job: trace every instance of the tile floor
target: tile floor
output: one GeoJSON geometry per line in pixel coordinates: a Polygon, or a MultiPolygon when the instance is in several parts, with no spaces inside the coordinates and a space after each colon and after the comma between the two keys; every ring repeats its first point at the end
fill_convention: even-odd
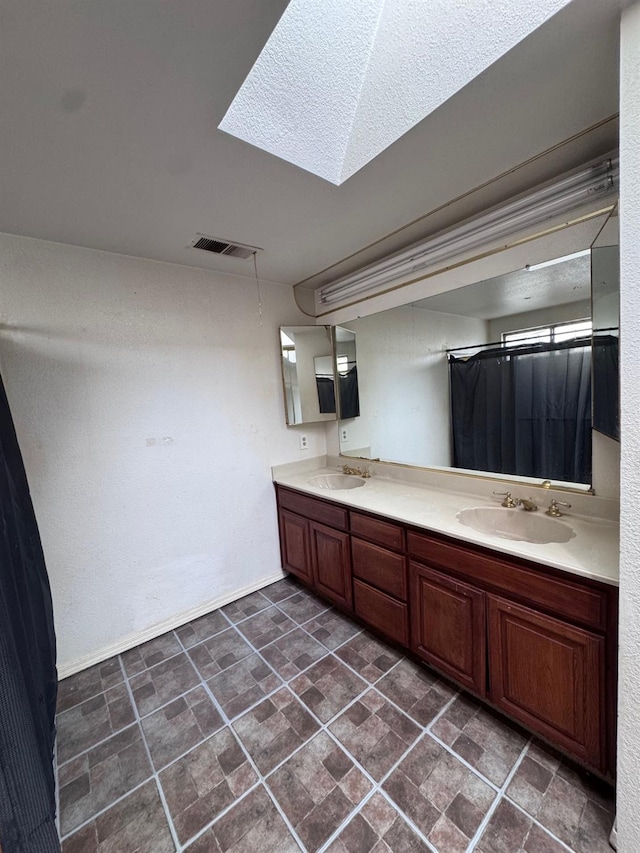
{"type": "Polygon", "coordinates": [[[607,841],[613,819],[612,793],[430,672],[379,641],[288,578],[134,649],[61,682],[58,712],[58,776],[62,853],[217,853],[307,851],[347,853],[432,851],[494,853],[611,853],[607,841]]]}

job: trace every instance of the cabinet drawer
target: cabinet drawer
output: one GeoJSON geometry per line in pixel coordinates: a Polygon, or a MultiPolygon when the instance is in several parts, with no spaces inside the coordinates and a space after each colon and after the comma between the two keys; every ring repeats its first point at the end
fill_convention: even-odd
{"type": "Polygon", "coordinates": [[[355,576],[396,597],[406,601],[407,596],[406,565],[405,557],[375,545],[355,538],[351,539],[353,572],[355,576]]]}
{"type": "Polygon", "coordinates": [[[396,524],[371,517],[352,511],[350,514],[352,533],[370,540],[381,545],[399,550],[404,550],[404,532],[402,527],[396,524]]]}
{"type": "Polygon", "coordinates": [[[285,508],[311,519],[339,529],[346,530],[348,525],[348,511],[341,507],[327,503],[321,500],[284,489],[278,487],[278,499],[280,507],[285,508]]]}
{"type": "Polygon", "coordinates": [[[434,566],[458,573],[481,584],[517,597],[530,604],[537,605],[566,618],[603,630],[607,627],[607,596],[605,592],[582,583],[555,577],[539,569],[529,569],[471,549],[461,547],[417,533],[408,531],[408,550],[410,554],[434,566]]]}
{"type": "Polygon", "coordinates": [[[391,639],[407,647],[409,641],[408,609],[406,604],[402,604],[389,596],[354,578],[353,584],[354,598],[354,610],[357,615],[370,625],[391,639]]]}

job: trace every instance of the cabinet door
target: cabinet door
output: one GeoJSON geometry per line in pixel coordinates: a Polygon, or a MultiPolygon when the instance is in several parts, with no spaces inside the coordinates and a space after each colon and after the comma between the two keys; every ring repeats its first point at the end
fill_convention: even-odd
{"type": "Polygon", "coordinates": [[[309,585],[313,584],[311,561],[309,526],[308,520],[281,508],[279,512],[279,519],[281,550],[283,568],[294,574],[309,585]]]}
{"type": "Polygon", "coordinates": [[[413,561],[410,565],[411,579],[411,634],[412,648],[418,655],[480,696],[486,695],[486,653],[485,594],[478,589],[413,561]]]}
{"type": "Polygon", "coordinates": [[[604,637],[492,595],[488,597],[489,629],[490,698],[497,706],[591,765],[600,768],[603,764],[602,734],[604,679],[604,637]]]}
{"type": "Polygon", "coordinates": [[[319,593],[343,607],[350,610],[352,606],[352,592],[351,571],[349,547],[349,534],[327,527],[316,522],[310,521],[309,525],[311,540],[311,549],[314,585],[319,593]]]}

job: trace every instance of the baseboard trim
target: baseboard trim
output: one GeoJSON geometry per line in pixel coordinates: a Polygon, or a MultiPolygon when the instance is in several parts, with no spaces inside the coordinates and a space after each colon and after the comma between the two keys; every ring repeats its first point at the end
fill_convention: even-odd
{"type": "Polygon", "coordinates": [[[58,678],[61,680],[141,644],[189,622],[212,611],[265,587],[285,577],[286,573],[280,571],[233,592],[211,600],[190,610],[171,617],[144,630],[131,635],[118,642],[71,662],[58,666],[58,678]]]}

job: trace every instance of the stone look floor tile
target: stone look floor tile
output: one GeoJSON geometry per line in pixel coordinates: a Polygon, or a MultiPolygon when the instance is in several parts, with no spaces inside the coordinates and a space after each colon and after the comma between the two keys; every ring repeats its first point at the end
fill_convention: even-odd
{"type": "Polygon", "coordinates": [[[117,656],[78,673],[59,682],[57,702],[57,713],[60,713],[97,695],[123,682],[124,678],[118,657],[117,656]]]}
{"type": "Polygon", "coordinates": [[[62,845],[62,853],[144,853],[174,853],[175,848],[155,782],[149,782],[129,795],[64,841],[62,845]]]}
{"type": "Polygon", "coordinates": [[[129,698],[128,691],[123,683],[103,692],[59,714],[56,721],[58,738],[58,762],[63,763],[135,722],[135,714],[129,698]]]}
{"type": "Polygon", "coordinates": [[[189,655],[200,675],[206,680],[254,653],[251,648],[234,628],[229,629],[190,649],[189,655]]]}
{"type": "Polygon", "coordinates": [[[237,628],[255,648],[259,649],[276,640],[297,626],[291,619],[289,619],[278,607],[272,606],[238,624],[237,628]]]}
{"type": "Polygon", "coordinates": [[[132,649],[122,654],[121,657],[127,676],[130,677],[171,657],[183,651],[172,631],[132,649]]]}
{"type": "Polygon", "coordinates": [[[183,844],[216,818],[222,811],[231,805],[257,782],[258,778],[230,729],[226,727],[160,773],[160,780],[179,841],[183,844]]]}
{"type": "Polygon", "coordinates": [[[263,648],[260,653],[285,681],[289,681],[316,662],[328,654],[328,650],[298,627],[273,643],[263,648]]]}
{"type": "Polygon", "coordinates": [[[334,610],[324,612],[305,624],[305,630],[328,649],[332,651],[362,632],[361,626],[334,610]]]}
{"type": "Polygon", "coordinates": [[[235,722],[233,727],[262,774],[266,776],[271,771],[318,731],[318,724],[304,707],[288,689],[284,688],[265,700],[235,722]]]}
{"type": "Polygon", "coordinates": [[[371,784],[355,766],[353,762],[329,737],[325,732],[321,732],[267,779],[268,785],[307,850],[313,853],[321,847],[362,800],[371,789],[371,784]]]}
{"type": "Polygon", "coordinates": [[[404,659],[389,673],[376,683],[376,688],[407,713],[418,723],[423,726],[429,725],[435,717],[451,699],[455,694],[455,690],[426,669],[408,660],[404,659]]]}
{"type": "Polygon", "coordinates": [[[285,578],[261,589],[260,592],[272,602],[277,603],[304,589],[303,585],[292,575],[287,575],[285,578]]]}
{"type": "Polygon", "coordinates": [[[258,655],[253,654],[211,679],[207,683],[216,699],[220,704],[228,718],[232,719],[241,714],[268,694],[282,685],[282,680],[258,655]]]}
{"type": "Polygon", "coordinates": [[[507,796],[523,808],[555,836],[579,853],[609,853],[608,839],[614,819],[614,801],[612,792],[604,783],[577,772],[552,751],[532,743],[507,789],[507,796]]]}
{"type": "Polygon", "coordinates": [[[332,655],[328,655],[304,673],[289,683],[291,688],[305,704],[323,723],[327,722],[363,691],[367,685],[364,681],[353,673],[332,655]]]}
{"type": "Polygon", "coordinates": [[[375,690],[370,690],[331,724],[330,730],[367,771],[378,781],[388,772],[406,750],[422,733],[422,728],[400,712],[375,690]]]}
{"type": "Polygon", "coordinates": [[[426,734],[413,748],[383,785],[384,789],[397,805],[415,824],[435,848],[443,853],[462,853],[467,847],[495,798],[495,791],[426,734]]]}
{"type": "Polygon", "coordinates": [[[393,650],[383,642],[377,639],[367,632],[362,632],[340,648],[335,654],[345,662],[361,676],[372,683],[389,671],[402,657],[401,653],[393,650]]]}
{"type": "Polygon", "coordinates": [[[203,687],[199,687],[174,701],[141,721],[142,728],[156,769],[160,769],[179,756],[213,734],[223,725],[223,720],[211,699],[203,687]]]}
{"type": "Polygon", "coordinates": [[[324,602],[316,597],[301,591],[286,599],[278,603],[279,609],[285,612],[288,617],[299,624],[303,624],[330,608],[329,604],[324,602]]]}
{"type": "Polygon", "coordinates": [[[61,833],[65,835],[151,776],[152,770],[139,727],[135,725],[123,730],[86,753],[59,768],[60,813],[61,833]]]}
{"type": "Polygon", "coordinates": [[[185,653],[181,653],[129,679],[131,690],[140,716],[144,716],[154,711],[200,684],[200,679],[189,658],[185,653]]]}
{"type": "Polygon", "coordinates": [[[492,816],[475,849],[479,853],[565,853],[565,849],[560,843],[534,824],[530,819],[507,800],[503,799],[492,816]]]}
{"type": "Polygon", "coordinates": [[[526,744],[528,740],[508,723],[467,696],[459,695],[433,726],[431,731],[471,765],[498,787],[502,786],[526,744]]]}
{"type": "Polygon", "coordinates": [[[185,849],[190,853],[265,853],[299,853],[300,849],[264,788],[259,786],[240,801],[222,817],[205,833],[185,849]]]}
{"type": "Polygon", "coordinates": [[[229,628],[229,624],[222,614],[220,610],[216,610],[176,629],[175,633],[182,644],[188,649],[212,637],[229,628]]]}
{"type": "Polygon", "coordinates": [[[334,853],[424,853],[428,846],[412,826],[417,826],[439,853],[465,852],[491,806],[495,807],[473,853],[561,853],[568,848],[575,853],[610,853],[608,838],[615,813],[611,790],[534,739],[516,759],[523,742],[516,728],[455,690],[430,670],[405,659],[357,625],[288,577],[227,607],[228,617],[218,610],[59,683],[57,757],[64,853],[169,853],[175,849],[157,786],[160,782],[183,848],[191,853],[292,853],[300,849],[268,792],[275,797],[309,851],[316,851],[342,826],[328,850],[334,853]],[[517,759],[517,769],[502,799],[477,773],[500,785],[517,759]],[[381,791],[362,804],[371,791],[369,779],[384,780],[381,791]],[[142,719],[138,724],[126,680],[135,692],[142,719]],[[234,725],[228,727],[202,678],[234,725]],[[453,751],[452,755],[423,730],[426,726],[453,751]],[[330,726],[330,733],[319,729],[318,719],[330,726]]]}
{"type": "Polygon", "coordinates": [[[272,603],[263,595],[259,592],[254,592],[222,608],[222,611],[231,622],[235,623],[254,615],[261,611],[267,609],[272,603]]]}
{"type": "Polygon", "coordinates": [[[426,853],[430,850],[425,843],[382,795],[377,792],[362,808],[327,849],[327,853],[400,853],[426,853]]]}

